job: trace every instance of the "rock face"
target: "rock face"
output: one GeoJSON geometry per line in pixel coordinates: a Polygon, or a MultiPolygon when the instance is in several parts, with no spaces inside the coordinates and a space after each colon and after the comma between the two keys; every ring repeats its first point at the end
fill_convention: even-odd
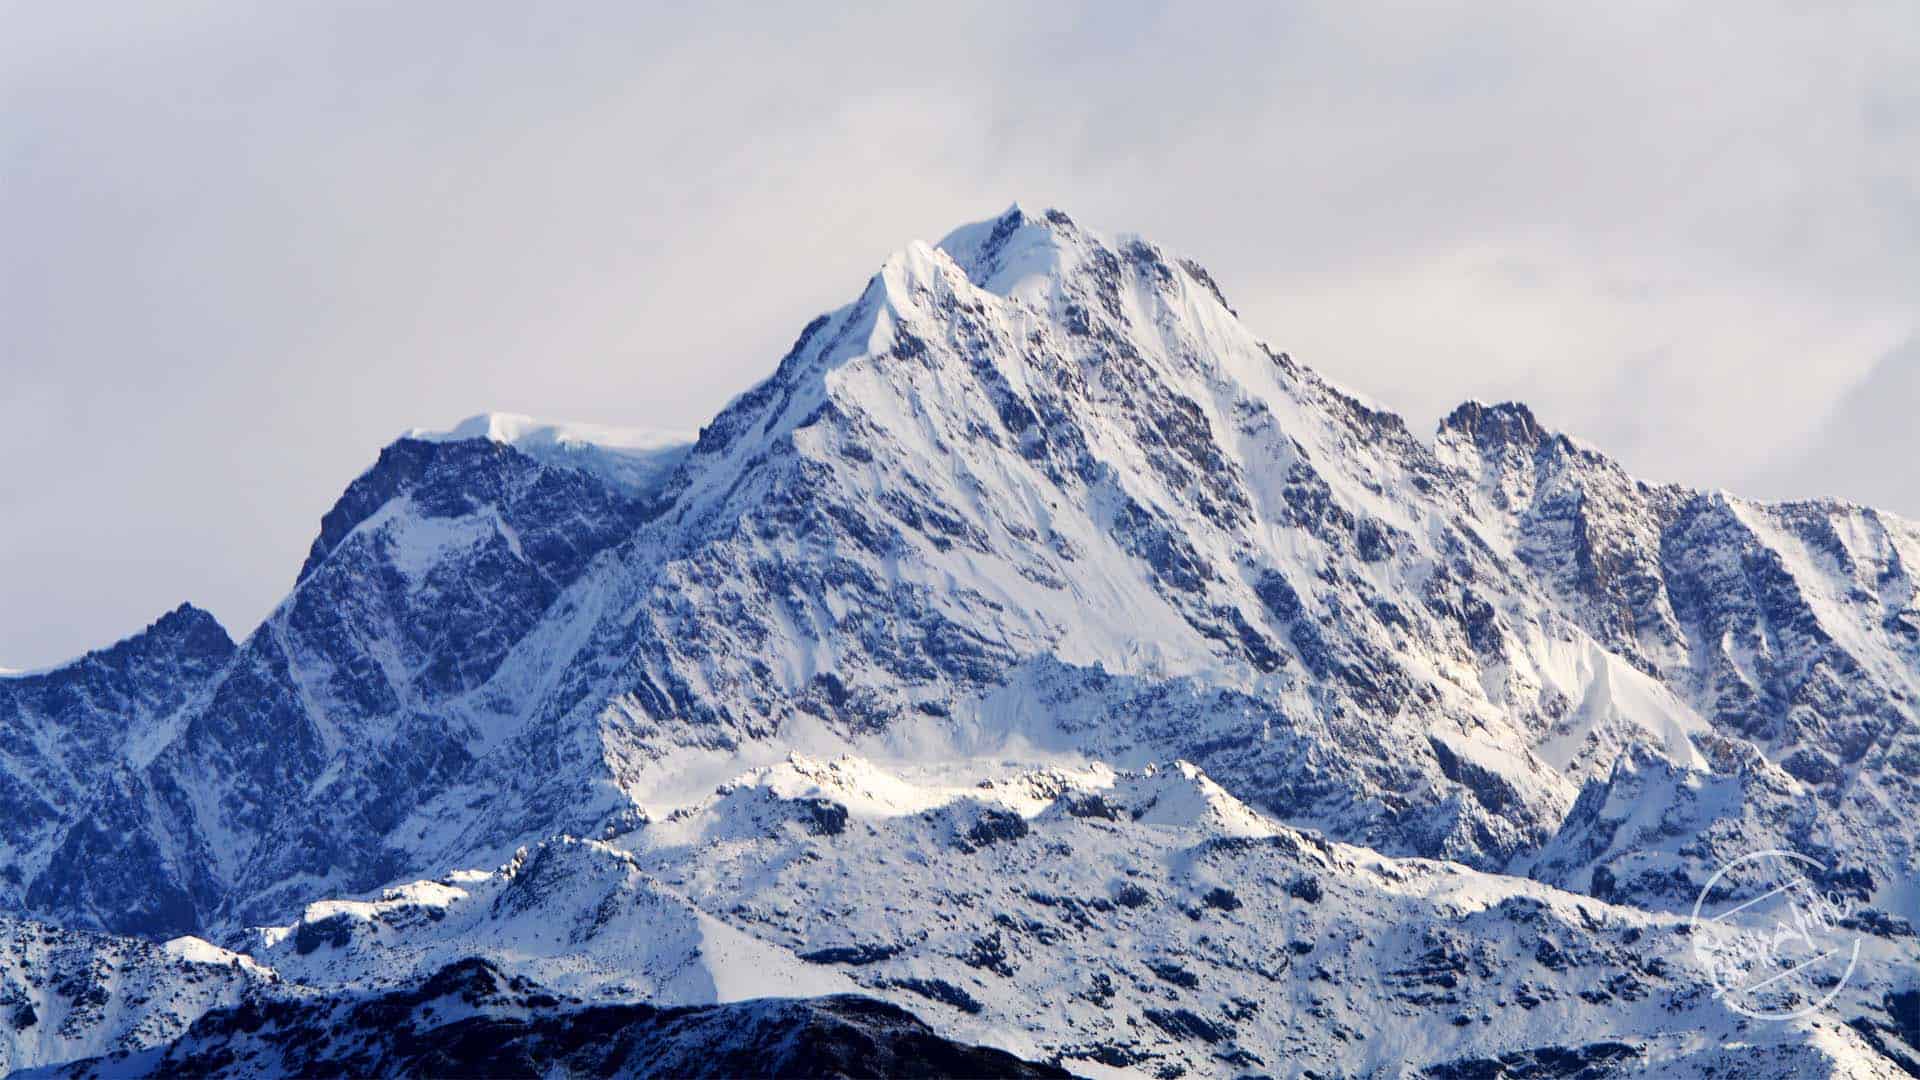
{"type": "MultiPolygon", "coordinates": [[[[793,749],[896,760],[1099,764],[1125,773],[1181,759],[1251,814],[1392,856],[1442,859],[1668,915],[1686,908],[1720,863],[1759,846],[1811,857],[1877,933],[1920,922],[1919,527],[1834,501],[1771,505],[1643,482],[1514,405],[1463,404],[1428,442],[1251,334],[1206,271],[1143,240],[1096,235],[1060,212],[1016,209],[890,257],[854,302],[809,324],[775,370],[687,442],[493,416],[395,441],[330,511],[287,600],[237,646],[204,614],[184,607],[135,638],[54,672],[0,681],[0,903],[56,924],[158,938],[282,922],[310,902],[507,862],[558,834],[606,843],[793,749]]],[[[1032,843],[1031,818],[985,804],[949,808],[941,840],[987,854],[1032,843]]],[[[1158,1003],[1136,1019],[1173,1040],[1229,1042],[1219,1012],[1158,1003]]],[[[648,908],[692,935],[728,913],[673,886],[648,908]]],[[[994,1007],[950,972],[899,971],[939,1008],[994,1007]]],[[[841,801],[782,806],[811,837],[854,830],[841,801]]],[[[807,954],[897,963],[874,942],[806,942],[807,954]]],[[[1017,933],[979,939],[981,969],[1016,968],[1017,933]]],[[[1109,796],[1085,791],[1066,817],[1117,821],[1109,796]]],[[[1195,910],[1232,913],[1248,892],[1224,880],[1195,910]]],[[[1529,1067],[1607,1036],[1541,1039],[1529,1067]]],[[[1109,901],[1130,913],[1152,889],[1130,880],[1109,901]]],[[[1458,1056],[1461,1069],[1502,1060],[1510,1046],[1458,1056]]],[[[341,932],[315,923],[310,956],[341,932]]]]}

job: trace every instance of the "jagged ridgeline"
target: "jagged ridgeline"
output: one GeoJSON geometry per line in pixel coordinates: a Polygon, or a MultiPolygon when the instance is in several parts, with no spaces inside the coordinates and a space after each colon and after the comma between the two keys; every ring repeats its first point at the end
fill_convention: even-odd
{"type": "MultiPolygon", "coordinates": [[[[1598,452],[1548,430],[1521,405],[1463,405],[1427,440],[1254,336],[1204,269],[1139,238],[1104,238],[1059,213],[1017,209],[892,256],[854,302],[809,324],[775,370],[689,439],[489,417],[392,443],[329,511],[292,591],[261,627],[236,645],[205,613],[183,607],[130,640],[53,671],[0,681],[0,909],[67,928],[157,939],[293,923],[309,903],[500,865],[557,835],[615,842],[787,752],[856,753],[908,769],[980,761],[974,780],[1057,762],[1122,772],[1183,760],[1269,826],[1311,830],[1380,857],[1449,859],[1517,898],[1541,890],[1657,921],[1685,912],[1717,865],[1761,846],[1805,852],[1900,956],[1918,916],[1920,528],[1838,501],[1772,505],[1636,481],[1598,452]]],[[[1090,1013],[1059,1032],[937,964],[855,984],[967,1018],[964,1037],[1057,1058],[1102,1021],[1090,1013]]],[[[1211,1012],[1138,1018],[1169,1045],[1215,1047],[1269,1022],[1211,1012]]],[[[669,887],[704,917],[796,957],[827,946],[669,887]]],[[[849,829],[843,802],[822,795],[812,845],[849,829]]],[[[1462,1059],[1483,1048],[1450,1016],[1436,1023],[1462,1059]]],[[[1105,878],[1039,892],[1113,901],[1105,878]]],[[[1354,1014],[1347,1030],[1400,1021],[1354,1014]]]]}

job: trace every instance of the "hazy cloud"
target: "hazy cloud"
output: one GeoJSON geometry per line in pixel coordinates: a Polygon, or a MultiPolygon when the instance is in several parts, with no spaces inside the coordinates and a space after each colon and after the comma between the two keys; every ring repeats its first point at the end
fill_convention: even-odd
{"type": "Polygon", "coordinates": [[[1781,496],[1829,489],[1920,515],[1911,466],[1920,442],[1890,421],[1883,450],[1865,453],[1854,410],[1916,405],[1915,382],[1885,374],[1920,322],[1920,13],[1895,0],[1884,4],[1546,5],[944,5],[938,10],[712,12],[637,5],[128,5],[122,10],[9,4],[0,76],[0,663],[42,664],[132,630],[183,598],[206,604],[243,634],[286,589],[326,505],[395,433],[493,407],[611,423],[691,428],[770,367],[809,316],[849,299],[889,251],[1021,201],[1060,205],[1096,228],[1140,232],[1207,263],[1247,320],[1277,345],[1425,425],[1462,397],[1519,398],[1649,476],[1781,496]],[[1848,461],[1843,485],[1801,461],[1848,461]]]}

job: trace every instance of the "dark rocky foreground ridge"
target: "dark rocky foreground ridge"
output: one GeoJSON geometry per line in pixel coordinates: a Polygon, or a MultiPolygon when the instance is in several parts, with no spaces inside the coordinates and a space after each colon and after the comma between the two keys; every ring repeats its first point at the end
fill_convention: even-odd
{"type": "MultiPolygon", "coordinates": [[[[157,939],[197,933],[274,967],[340,960],[326,991],[396,974],[382,935],[416,932],[350,908],[302,909],[424,880],[472,893],[451,871],[555,866],[542,843],[563,836],[623,845],[603,872],[647,879],[608,910],[682,920],[690,940],[726,928],[794,958],[883,955],[867,964],[813,964],[920,1007],[940,1029],[1072,1052],[1107,1047],[1137,1066],[1228,1068],[1227,1033],[1272,1048],[1287,1025],[1331,1040],[1334,1072],[1378,1065],[1356,1034],[1392,1026],[1440,1063],[1619,1041],[1680,1061],[1693,1052],[1651,1039],[1694,991],[1646,981],[1653,945],[1614,944],[1500,993],[1545,1034],[1521,1047],[1454,1025],[1440,985],[1412,1011],[1369,1015],[1353,950],[1285,969],[1265,953],[1173,991],[1179,1003],[1027,980],[1026,971],[1083,968],[1106,947],[1052,925],[1097,901],[1144,920],[1117,896],[1178,896],[1198,862],[1096,810],[1101,782],[1079,778],[1073,803],[995,804],[968,859],[1040,845],[1031,814],[1065,814],[1078,828],[1043,842],[1083,847],[1114,830],[1170,866],[1117,886],[1097,868],[1014,901],[976,888],[891,895],[920,833],[851,866],[878,882],[835,915],[973,902],[1017,920],[965,944],[904,935],[899,917],[859,942],[832,941],[794,881],[735,883],[758,907],[709,885],[697,842],[642,858],[708,792],[795,749],[888,760],[921,795],[869,811],[875,823],[953,802],[934,766],[983,761],[968,784],[1064,759],[1135,773],[1151,762],[1189,761],[1255,817],[1383,856],[1431,858],[1482,872],[1466,905],[1494,904],[1502,942],[1534,939],[1520,900],[1550,885],[1563,917],[1663,941],[1720,864],[1760,847],[1802,852],[1852,905],[1884,976],[1847,1016],[1886,1026],[1919,914],[1920,529],[1896,517],[1832,501],[1772,505],[1641,481],[1516,405],[1462,405],[1428,442],[1248,332],[1207,272],[1140,239],[1100,237],[1059,213],[1015,210],[891,257],[855,302],[810,324],[770,377],[735,400],[688,445],[622,449],[488,421],[394,442],[330,511],[286,601],[239,644],[191,607],[69,667],[0,682],[0,908],[57,926],[157,939]],[[1318,996],[1258,1015],[1211,991],[1254,970],[1306,977],[1318,996]],[[329,926],[306,954],[247,936],[260,925],[329,926]],[[1653,988],[1630,1000],[1603,988],[1620,974],[1653,988]],[[1021,1011],[1026,999],[1127,1004],[1021,1011]]],[[[769,858],[841,858],[863,826],[860,789],[785,793],[712,827],[769,858]]],[[[1483,978],[1436,906],[1412,915],[1457,980],[1483,978]]],[[[729,992],[667,979],[688,948],[662,957],[658,981],[594,992],[717,1001],[729,992]]],[[[1305,905],[1282,876],[1269,886],[1212,880],[1244,904],[1305,905]]],[[[1343,913],[1425,875],[1399,865],[1355,884],[1343,913]]],[[[1317,950],[1366,923],[1356,915],[1297,939],[1317,950]]],[[[1793,1053],[1874,1054],[1857,1039],[1834,1050],[1810,1033],[1793,1053]]],[[[1002,868],[1020,875],[1078,863],[1059,852],[1002,868]]],[[[1183,902],[1207,920],[1237,918],[1200,892],[1183,902]]],[[[411,920],[466,904],[430,890],[411,920]]]]}
{"type": "Polygon", "coordinates": [[[412,988],[373,995],[251,1001],[206,1013],[173,1042],[134,1054],[81,1061],[35,1074],[68,1078],[328,1076],[517,1078],[616,1077],[638,1080],[707,1077],[879,1078],[911,1076],[960,1080],[1070,1077],[1065,1070],[1022,1061],[1006,1052],[943,1040],[909,1012],[879,1000],[851,996],[662,1009],[643,1004],[591,1005],[564,998],[476,959],[451,964],[412,988]]]}

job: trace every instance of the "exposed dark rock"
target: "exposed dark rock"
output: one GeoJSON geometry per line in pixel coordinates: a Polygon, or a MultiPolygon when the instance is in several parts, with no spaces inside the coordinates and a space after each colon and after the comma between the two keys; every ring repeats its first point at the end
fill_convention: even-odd
{"type": "Polygon", "coordinates": [[[1030,830],[1026,821],[1019,814],[999,809],[988,809],[983,811],[966,832],[967,839],[976,845],[985,846],[999,842],[1019,839],[1028,835],[1030,830]]]}
{"type": "Polygon", "coordinates": [[[929,979],[910,978],[897,980],[891,984],[953,1007],[969,1015],[982,1013],[984,1006],[964,989],[940,979],[929,979]]]}
{"type": "Polygon", "coordinates": [[[1233,1033],[1230,1027],[1208,1020],[1187,1009],[1180,1008],[1169,1010],[1147,1009],[1143,1014],[1150,1021],[1174,1038],[1197,1040],[1209,1045],[1231,1038],[1233,1033]]]}
{"type": "Polygon", "coordinates": [[[799,953],[799,958],[810,963],[862,966],[880,962],[898,954],[903,950],[899,945],[862,943],[854,945],[830,947],[799,953]]]}
{"type": "Polygon", "coordinates": [[[1509,1052],[1495,1057],[1464,1059],[1428,1068],[1421,1074],[1433,1080],[1599,1080],[1605,1077],[1638,1073],[1644,1051],[1641,1047],[1621,1042],[1597,1042],[1580,1046],[1539,1048],[1509,1052]]]}
{"type": "Polygon", "coordinates": [[[1202,901],[1206,906],[1217,910],[1226,911],[1238,910],[1242,905],[1238,896],[1231,890],[1224,887],[1213,887],[1203,896],[1202,901]]]}

